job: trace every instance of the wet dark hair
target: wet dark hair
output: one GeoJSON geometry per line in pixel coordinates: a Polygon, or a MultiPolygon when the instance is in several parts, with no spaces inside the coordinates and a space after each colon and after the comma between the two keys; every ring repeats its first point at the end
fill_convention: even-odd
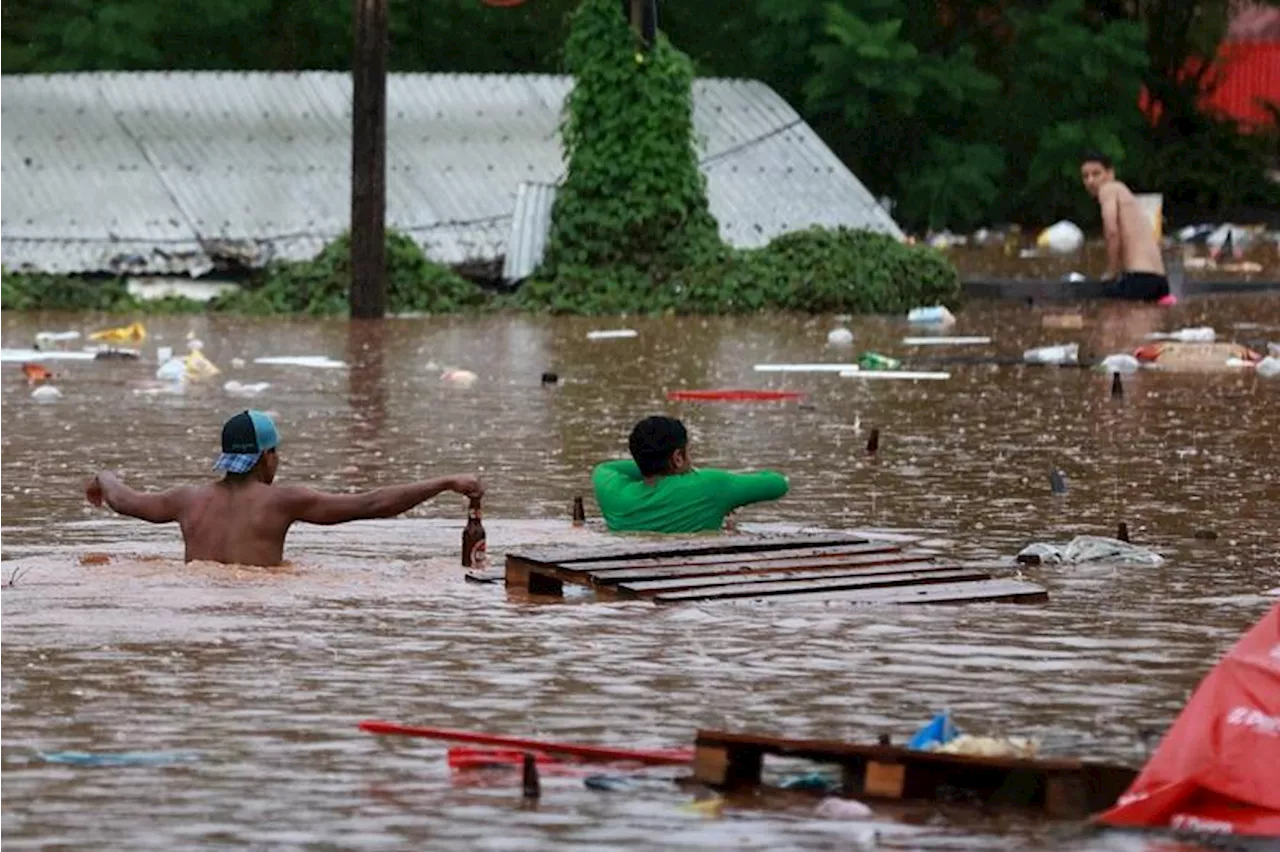
{"type": "Polygon", "coordinates": [[[1096,162],[1103,166],[1105,170],[1114,170],[1114,165],[1112,159],[1106,155],[1095,151],[1091,151],[1084,154],[1080,161],[1080,165],[1084,165],[1091,162],[1096,162]]]}
{"type": "Polygon", "coordinates": [[[674,418],[663,416],[651,416],[642,420],[633,428],[629,440],[629,449],[643,476],[654,476],[667,472],[672,454],[677,450],[685,449],[688,443],[688,434],[682,422],[674,418]]]}

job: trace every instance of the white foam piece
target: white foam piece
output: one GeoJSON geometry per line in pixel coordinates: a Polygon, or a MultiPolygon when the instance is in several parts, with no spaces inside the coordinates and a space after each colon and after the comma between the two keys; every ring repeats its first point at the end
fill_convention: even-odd
{"type": "Polygon", "coordinates": [[[18,362],[63,360],[70,361],[89,361],[95,358],[96,352],[90,351],[70,351],[52,350],[44,351],[32,349],[0,349],[0,362],[18,362]]]}
{"type": "Polygon", "coordinates": [[[634,338],[638,336],[638,331],[631,329],[617,329],[615,330],[600,330],[588,332],[587,337],[590,340],[598,340],[619,339],[634,338]]]}
{"type": "Polygon", "coordinates": [[[982,345],[991,343],[991,338],[986,336],[932,336],[928,337],[904,337],[901,342],[906,345],[915,346],[942,345],[982,345]]]}
{"type": "Polygon", "coordinates": [[[919,380],[948,380],[952,375],[948,372],[908,371],[884,370],[858,370],[854,371],[844,371],[839,375],[844,378],[919,380]]]}
{"type": "Polygon", "coordinates": [[[319,368],[340,368],[348,366],[344,362],[332,359],[326,356],[307,356],[270,356],[255,358],[253,363],[263,365],[295,366],[319,368]]]}
{"type": "Polygon", "coordinates": [[[755,364],[754,370],[760,372],[838,372],[857,371],[859,368],[857,364],[841,363],[783,363],[781,364],[755,364]]]}

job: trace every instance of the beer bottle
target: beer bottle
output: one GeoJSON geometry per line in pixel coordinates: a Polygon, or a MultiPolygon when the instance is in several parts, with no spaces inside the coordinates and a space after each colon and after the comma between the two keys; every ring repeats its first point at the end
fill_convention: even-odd
{"type": "Polygon", "coordinates": [[[572,524],[576,527],[585,525],[585,511],[583,497],[579,496],[575,496],[573,503],[572,514],[572,524]]]}
{"type": "Polygon", "coordinates": [[[476,570],[484,570],[487,565],[486,534],[481,519],[481,507],[479,498],[471,498],[469,505],[467,525],[463,529],[461,562],[462,566],[476,570]]]}

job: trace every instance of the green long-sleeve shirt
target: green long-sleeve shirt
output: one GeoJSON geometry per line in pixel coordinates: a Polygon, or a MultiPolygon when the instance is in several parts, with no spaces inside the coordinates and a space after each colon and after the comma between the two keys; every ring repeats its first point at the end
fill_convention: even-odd
{"type": "Polygon", "coordinates": [[[786,477],[771,471],[736,473],[715,469],[696,469],[683,474],[658,477],[652,484],[646,482],[633,460],[617,460],[602,463],[595,468],[592,477],[596,498],[610,531],[644,531],[670,533],[686,533],[721,529],[727,513],[748,504],[781,498],[789,491],[786,477]]]}

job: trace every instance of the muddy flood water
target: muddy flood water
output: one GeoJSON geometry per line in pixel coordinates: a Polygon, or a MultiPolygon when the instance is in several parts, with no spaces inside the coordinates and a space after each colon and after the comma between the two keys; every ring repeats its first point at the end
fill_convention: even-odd
{"type": "MultiPolygon", "coordinates": [[[[3,843],[13,849],[548,849],[953,849],[1172,850],[1174,844],[1023,816],[880,807],[871,823],[818,819],[810,797],[733,798],[719,814],[689,808],[695,792],[659,782],[628,793],[586,790],[582,772],[546,773],[538,806],[522,806],[518,774],[450,774],[441,742],[367,736],[355,727],[365,718],[620,746],[689,746],[698,727],[866,741],[888,732],[899,742],[944,707],[966,733],[1037,737],[1043,751],[1139,764],[1217,657],[1274,603],[1280,574],[1280,384],[1245,372],[1212,375],[1134,374],[1116,402],[1107,376],[1081,369],[959,364],[948,381],[860,381],[829,374],[755,373],[756,362],[852,361],[863,348],[900,356],[1018,355],[1029,345],[1084,340],[1105,330],[1043,331],[1039,312],[1018,306],[969,306],[949,334],[993,336],[993,347],[908,349],[899,319],[854,319],[852,350],[825,345],[836,318],[652,319],[425,318],[369,324],[206,317],[149,319],[144,362],[50,362],[64,396],[49,405],[34,401],[16,362],[3,364],[3,578],[3,689],[3,843]],[[742,527],[886,529],[917,536],[957,558],[1003,561],[1015,576],[1014,554],[1029,542],[1113,534],[1119,521],[1168,560],[1159,568],[1042,565],[1021,572],[1050,591],[1048,604],[870,608],[808,602],[654,605],[513,599],[499,586],[466,584],[457,561],[465,505],[448,494],[396,520],[294,529],[283,570],[182,565],[178,529],[123,519],[86,505],[81,485],[95,469],[116,468],[135,486],[164,487],[208,476],[224,418],[247,405],[273,411],[281,432],[281,481],[352,490],[448,472],[480,471],[488,485],[485,522],[494,559],[520,544],[606,541],[588,483],[592,464],[622,454],[631,423],[648,413],[671,412],[689,423],[694,461],[709,466],[776,468],[792,478],[787,498],[740,512],[742,527]],[[225,374],[180,395],[151,393],[156,343],[182,349],[190,332],[225,374]],[[752,404],[666,403],[667,390],[721,386],[804,390],[803,402],[752,404]],[[81,766],[45,762],[40,752],[159,752],[186,759],[151,766],[81,766]],[[349,364],[335,369],[253,364],[260,355],[325,355],[349,364]],[[251,402],[224,393],[226,379],[272,384],[251,402]],[[633,327],[637,338],[589,342],[588,330],[633,327]],[[471,388],[441,382],[445,366],[476,372],[471,388]],[[588,528],[570,526],[570,504],[587,494],[588,528]],[[1051,495],[1048,472],[1063,470],[1070,492],[1051,495]],[[863,452],[870,427],[882,430],[878,457],[863,452]],[[557,371],[561,384],[541,387],[541,372],[557,371]]],[[[1280,297],[1193,300],[1158,315],[1157,328],[1212,324],[1222,338],[1280,342],[1280,297]]],[[[122,317],[3,315],[3,346],[28,347],[38,329],[95,329],[122,317]]]]}

